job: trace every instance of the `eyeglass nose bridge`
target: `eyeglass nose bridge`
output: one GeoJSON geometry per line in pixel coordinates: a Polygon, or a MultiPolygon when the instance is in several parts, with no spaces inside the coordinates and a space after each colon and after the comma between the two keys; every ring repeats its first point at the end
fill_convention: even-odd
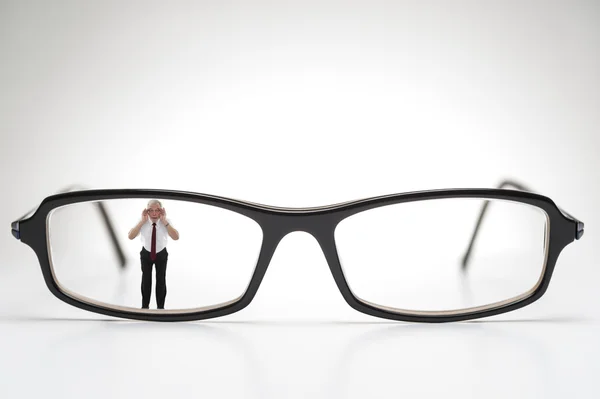
{"type": "Polygon", "coordinates": [[[291,212],[290,211],[265,215],[258,221],[263,229],[263,241],[258,264],[263,273],[266,269],[276,249],[283,238],[289,234],[295,232],[303,232],[307,233],[315,238],[330,265],[332,261],[337,258],[336,253],[334,237],[335,228],[339,220],[335,214],[327,214],[315,212],[291,212]]]}
{"type": "MultiPolygon", "coordinates": [[[[334,212],[328,213],[310,212],[289,212],[271,215],[266,219],[261,221],[264,233],[260,264],[266,268],[270,262],[271,258],[282,239],[289,234],[295,232],[305,232],[314,237],[321,249],[332,271],[339,262],[336,249],[334,233],[341,216],[334,212]]],[[[341,283],[337,277],[338,286],[341,283]]]]}
{"type": "Polygon", "coordinates": [[[261,224],[265,233],[272,237],[277,235],[279,240],[288,234],[294,232],[305,232],[313,236],[318,242],[328,236],[332,236],[338,221],[339,221],[335,214],[326,214],[321,212],[299,211],[297,212],[289,212],[270,215],[263,220],[261,224]]]}
{"type": "Polygon", "coordinates": [[[311,212],[302,212],[289,212],[264,215],[259,222],[263,229],[263,242],[254,275],[246,295],[242,302],[246,305],[251,301],[257,290],[279,244],[284,237],[293,232],[305,232],[314,237],[321,249],[328,265],[331,270],[335,282],[343,296],[348,302],[352,303],[352,298],[341,271],[337,265],[339,264],[334,238],[335,228],[340,219],[335,213],[311,212]]]}

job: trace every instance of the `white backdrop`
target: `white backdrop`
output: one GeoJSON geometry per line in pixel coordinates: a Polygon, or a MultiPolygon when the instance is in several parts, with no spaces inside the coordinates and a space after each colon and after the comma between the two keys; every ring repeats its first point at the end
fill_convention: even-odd
{"type": "Polygon", "coordinates": [[[600,366],[598,282],[599,167],[600,83],[600,6],[594,1],[460,1],[144,2],[0,1],[0,181],[2,185],[0,299],[0,385],[9,397],[28,397],[42,393],[54,397],[208,396],[215,397],[366,397],[409,393],[471,397],[598,397],[600,390],[594,380],[600,366]],[[317,242],[306,233],[293,233],[282,240],[254,302],[240,313],[209,322],[167,324],[120,321],[74,309],[54,298],[45,286],[33,251],[10,236],[9,223],[63,186],[77,183],[96,188],[164,188],[203,192],[280,206],[315,206],[381,194],[436,188],[492,187],[505,177],[516,178],[545,194],[586,223],[586,234],[562,252],[547,295],[530,307],[480,322],[430,325],[385,322],[358,313],[348,307],[337,290],[317,242]]]}

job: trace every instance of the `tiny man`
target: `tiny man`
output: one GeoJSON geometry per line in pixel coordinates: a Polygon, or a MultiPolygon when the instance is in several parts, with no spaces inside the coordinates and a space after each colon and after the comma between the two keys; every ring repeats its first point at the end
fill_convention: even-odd
{"type": "Polygon", "coordinates": [[[164,309],[165,300],[167,291],[166,286],[166,270],[168,257],[167,246],[167,242],[169,237],[174,240],[179,240],[179,232],[172,226],[170,221],[166,216],[166,210],[159,200],[154,199],[149,201],[146,208],[142,211],[141,220],[129,232],[128,237],[131,241],[140,235],[142,244],[142,249],[140,253],[142,276],[141,288],[142,298],[142,309],[148,309],[150,304],[152,283],[152,266],[156,265],[156,300],[158,309],[164,309]]]}

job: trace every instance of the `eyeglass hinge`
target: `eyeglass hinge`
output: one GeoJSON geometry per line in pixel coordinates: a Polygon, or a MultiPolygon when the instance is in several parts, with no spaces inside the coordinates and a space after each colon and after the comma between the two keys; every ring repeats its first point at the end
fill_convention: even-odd
{"type": "Polygon", "coordinates": [[[584,232],[584,223],[579,221],[577,222],[576,233],[576,239],[578,240],[583,236],[584,232]]]}
{"type": "Polygon", "coordinates": [[[16,221],[11,224],[12,231],[12,235],[18,240],[20,240],[21,237],[19,227],[19,221],[16,221]]]}

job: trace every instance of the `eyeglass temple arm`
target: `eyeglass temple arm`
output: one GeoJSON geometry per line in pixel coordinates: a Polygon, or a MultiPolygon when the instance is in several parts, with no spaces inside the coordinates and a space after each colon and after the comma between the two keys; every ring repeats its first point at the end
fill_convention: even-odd
{"type": "MultiPolygon", "coordinates": [[[[95,202],[100,213],[114,250],[119,260],[119,265],[122,269],[126,267],[126,260],[123,249],[119,243],[114,227],[105,206],[102,202],[95,202]]],[[[34,213],[37,208],[34,208],[16,221],[11,223],[12,234],[16,239],[20,240],[20,234],[19,223],[34,213]]],[[[63,193],[73,191],[79,189],[84,189],[81,186],[73,185],[60,190],[59,193],[63,193]]]]}
{"type": "MultiPolygon", "coordinates": [[[[471,253],[483,219],[490,201],[486,200],[483,204],[474,230],[467,249],[463,257],[461,265],[463,271],[467,269],[471,253]]],[[[576,224],[576,229],[575,237],[577,240],[581,238],[584,232],[584,223],[580,221],[559,207],[559,210],[566,216],[573,220],[576,224]]],[[[521,191],[533,192],[532,190],[521,184],[512,180],[505,180],[496,188],[503,189],[501,188],[511,187],[521,191]]]]}

